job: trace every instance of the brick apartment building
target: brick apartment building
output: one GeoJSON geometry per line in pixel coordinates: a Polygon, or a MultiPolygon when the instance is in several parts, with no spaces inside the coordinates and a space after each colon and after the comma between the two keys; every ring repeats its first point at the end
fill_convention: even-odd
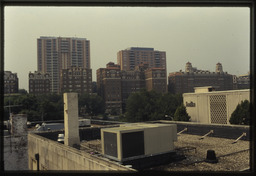
{"type": "Polygon", "coordinates": [[[136,92],[142,89],[145,89],[149,91],[154,90],[160,93],[166,93],[167,86],[166,83],[166,70],[161,68],[148,68],[148,64],[141,64],[135,67],[135,70],[131,70],[127,71],[120,69],[120,65],[111,62],[107,64],[106,68],[101,68],[97,70],[97,82],[98,94],[103,97],[106,105],[106,111],[109,112],[114,109],[121,113],[124,109],[128,98],[131,93],[136,92]]]}
{"type": "Polygon", "coordinates": [[[166,69],[160,68],[150,68],[145,71],[145,78],[146,88],[148,91],[155,90],[157,92],[166,93],[167,91],[166,74],[166,69]]]}
{"type": "Polygon", "coordinates": [[[4,71],[4,94],[18,93],[19,87],[19,80],[17,74],[18,73],[13,73],[10,71],[4,71]]]}
{"type": "Polygon", "coordinates": [[[98,94],[103,98],[105,102],[106,112],[115,111],[119,112],[120,113],[122,112],[122,108],[121,89],[121,79],[120,66],[115,64],[112,62],[111,62],[106,65],[106,68],[99,68],[97,71],[97,84],[98,94]]]}
{"type": "Polygon", "coordinates": [[[43,73],[35,71],[34,73],[29,72],[29,93],[32,94],[37,95],[50,93],[51,82],[51,78],[49,73],[43,73]]]}
{"type": "Polygon", "coordinates": [[[79,67],[73,67],[66,69],[62,69],[60,76],[60,91],[61,93],[68,92],[76,92],[80,94],[86,93],[91,94],[92,92],[92,70],[90,69],[79,67]]]}
{"type": "Polygon", "coordinates": [[[194,92],[194,87],[199,87],[210,86],[214,87],[217,91],[229,90],[233,90],[233,75],[228,74],[228,73],[223,71],[222,64],[217,62],[216,67],[216,71],[212,72],[204,70],[198,70],[198,69],[194,67],[193,68],[191,63],[187,61],[185,69],[185,72],[182,72],[182,71],[170,73],[168,77],[168,91],[172,93],[187,93],[194,92]]]}

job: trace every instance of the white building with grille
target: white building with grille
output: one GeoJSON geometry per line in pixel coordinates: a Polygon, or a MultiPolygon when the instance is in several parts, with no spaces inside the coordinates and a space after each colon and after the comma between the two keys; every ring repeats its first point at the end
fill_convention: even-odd
{"type": "Polygon", "coordinates": [[[191,121],[200,123],[209,124],[230,124],[229,121],[231,115],[237,106],[241,101],[248,100],[250,101],[250,90],[248,89],[239,90],[221,91],[215,91],[213,87],[209,86],[205,87],[196,87],[194,93],[183,93],[183,103],[187,110],[187,112],[191,117],[191,121]]]}

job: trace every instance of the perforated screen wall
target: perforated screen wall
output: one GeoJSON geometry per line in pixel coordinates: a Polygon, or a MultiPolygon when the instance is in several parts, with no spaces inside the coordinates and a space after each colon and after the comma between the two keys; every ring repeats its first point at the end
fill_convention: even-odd
{"type": "Polygon", "coordinates": [[[223,124],[227,124],[227,110],[226,99],[226,95],[211,95],[209,96],[210,106],[210,115],[211,123],[223,124]]]}

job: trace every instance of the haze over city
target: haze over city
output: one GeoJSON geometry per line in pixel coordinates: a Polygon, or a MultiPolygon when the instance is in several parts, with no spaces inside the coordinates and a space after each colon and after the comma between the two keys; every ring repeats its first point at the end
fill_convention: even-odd
{"type": "Polygon", "coordinates": [[[214,71],[216,63],[222,63],[223,71],[236,75],[246,74],[249,70],[249,62],[250,50],[249,46],[250,26],[250,9],[243,7],[236,8],[218,7],[199,8],[193,7],[5,7],[5,62],[4,68],[15,73],[18,73],[20,89],[24,89],[28,90],[28,75],[29,71],[33,72],[37,70],[37,40],[40,36],[71,37],[85,38],[90,41],[91,63],[93,81],[96,81],[96,71],[98,68],[105,67],[108,62],[117,62],[117,51],[131,47],[150,47],[162,51],[166,51],[167,69],[167,73],[184,70],[186,62],[190,61],[195,68],[214,71]]]}

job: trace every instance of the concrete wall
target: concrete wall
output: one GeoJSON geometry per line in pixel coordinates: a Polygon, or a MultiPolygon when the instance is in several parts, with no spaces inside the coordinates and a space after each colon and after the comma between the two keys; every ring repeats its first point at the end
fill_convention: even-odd
{"type": "Polygon", "coordinates": [[[7,136],[3,136],[3,148],[4,170],[8,171],[27,170],[28,170],[28,162],[27,143],[27,135],[17,136],[9,135],[7,136]]]}
{"type": "Polygon", "coordinates": [[[229,139],[236,139],[244,133],[246,133],[246,136],[242,137],[241,140],[250,140],[251,130],[250,126],[242,125],[234,125],[214,124],[204,124],[189,122],[168,121],[167,121],[166,120],[162,120],[153,122],[154,123],[175,124],[177,125],[177,132],[179,132],[186,128],[187,128],[187,131],[182,132],[185,134],[189,134],[202,136],[209,132],[211,130],[212,130],[214,131],[215,132],[209,135],[212,137],[224,138],[229,139]]]}
{"type": "Polygon", "coordinates": [[[203,93],[187,93],[183,94],[183,101],[188,113],[191,117],[191,122],[196,122],[200,123],[207,124],[211,123],[210,104],[210,100],[209,100],[211,95],[225,95],[226,97],[226,111],[227,117],[226,115],[227,120],[227,124],[229,124],[229,120],[232,114],[236,107],[239,103],[244,100],[249,100],[250,102],[250,95],[249,90],[238,90],[234,91],[218,91],[203,93]]]}
{"type": "Polygon", "coordinates": [[[34,154],[39,154],[39,170],[78,170],[97,171],[95,170],[102,171],[108,171],[112,170],[121,171],[136,171],[126,167],[114,162],[106,160],[105,159],[95,155],[92,155],[83,151],[65,145],[43,137],[36,134],[28,134],[28,165],[30,170],[37,170],[37,161],[34,154]]]}

